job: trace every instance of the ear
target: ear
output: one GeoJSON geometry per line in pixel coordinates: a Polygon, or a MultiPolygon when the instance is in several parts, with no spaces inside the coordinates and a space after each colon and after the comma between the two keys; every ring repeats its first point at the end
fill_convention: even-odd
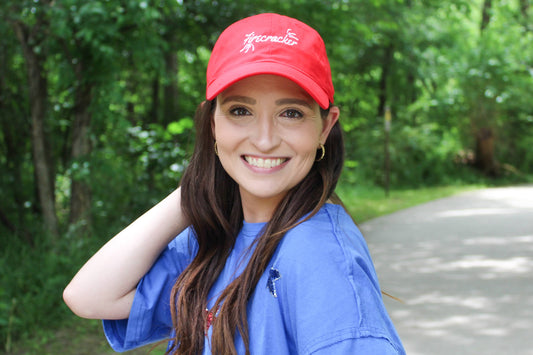
{"type": "Polygon", "coordinates": [[[332,128],[338,120],[339,119],[340,111],[338,107],[336,106],[332,106],[329,111],[327,118],[323,120],[323,126],[322,131],[320,135],[320,142],[324,145],[326,141],[332,128]]]}

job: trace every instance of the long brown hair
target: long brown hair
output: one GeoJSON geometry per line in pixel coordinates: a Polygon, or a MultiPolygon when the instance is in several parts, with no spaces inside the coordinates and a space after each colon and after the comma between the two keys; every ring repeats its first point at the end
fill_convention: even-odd
{"type": "MultiPolygon", "coordinates": [[[[215,154],[212,130],[212,114],[216,104],[214,99],[200,105],[195,116],[196,130],[196,145],[193,155],[181,181],[182,191],[182,210],[193,226],[193,233],[198,243],[198,252],[192,262],[179,277],[172,290],[170,304],[175,335],[169,353],[193,355],[201,352],[204,345],[207,299],[209,291],[221,272],[243,223],[243,215],[238,186],[224,170],[215,154]]],[[[246,350],[249,355],[249,341],[246,308],[250,296],[285,233],[300,222],[305,215],[313,216],[333,194],[342,169],[344,158],[344,147],[340,123],[336,122],[325,143],[325,155],[323,159],[314,163],[308,175],[298,184],[288,192],[265,227],[260,237],[255,240],[256,247],[245,269],[222,293],[215,302],[214,310],[219,309],[211,338],[212,352],[216,354],[237,354],[234,342],[236,330],[241,334],[246,350]]],[[[322,119],[328,116],[329,110],[321,110],[322,119]]]]}

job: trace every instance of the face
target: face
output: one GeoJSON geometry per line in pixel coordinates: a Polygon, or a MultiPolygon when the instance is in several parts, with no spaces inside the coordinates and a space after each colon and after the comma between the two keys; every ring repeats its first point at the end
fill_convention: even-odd
{"type": "Polygon", "coordinates": [[[338,118],[338,109],[334,106],[326,119],[322,119],[319,106],[303,89],[289,79],[273,75],[259,75],[244,79],[234,84],[219,95],[213,119],[213,129],[220,161],[225,170],[239,185],[245,220],[249,222],[264,222],[269,220],[277,205],[290,189],[296,185],[307,175],[315,161],[320,144],[325,142],[330,130],[338,118]]]}

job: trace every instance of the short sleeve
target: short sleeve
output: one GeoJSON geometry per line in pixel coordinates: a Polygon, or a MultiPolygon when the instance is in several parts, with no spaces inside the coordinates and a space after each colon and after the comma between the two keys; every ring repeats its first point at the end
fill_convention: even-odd
{"type": "Polygon", "coordinates": [[[170,243],[161,254],[148,272],[139,282],[128,319],[118,320],[103,320],[104,332],[110,345],[115,351],[122,352],[164,339],[169,338],[172,330],[172,321],[170,311],[170,292],[178,277],[191,261],[197,250],[197,246],[189,236],[189,230],[186,230],[170,243]]]}

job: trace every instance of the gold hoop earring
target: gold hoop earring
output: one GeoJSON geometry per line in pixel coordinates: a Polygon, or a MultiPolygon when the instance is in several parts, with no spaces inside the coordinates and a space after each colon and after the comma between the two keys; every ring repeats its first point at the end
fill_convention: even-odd
{"type": "Polygon", "coordinates": [[[218,152],[217,143],[215,140],[214,147],[214,151],[216,156],[218,156],[218,152]]]}
{"type": "Polygon", "coordinates": [[[315,160],[318,162],[322,160],[325,156],[325,148],[323,144],[321,143],[320,142],[320,147],[319,147],[321,150],[321,156],[317,159],[315,160]]]}

